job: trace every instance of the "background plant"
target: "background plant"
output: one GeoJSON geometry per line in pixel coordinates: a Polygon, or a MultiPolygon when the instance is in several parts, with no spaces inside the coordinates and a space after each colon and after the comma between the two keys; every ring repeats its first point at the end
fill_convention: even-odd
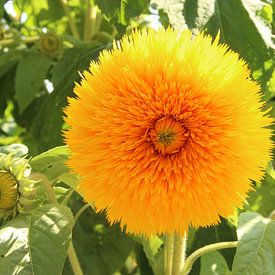
{"type": "MultiPolygon", "coordinates": [[[[83,274],[162,274],[163,250],[163,236],[154,236],[148,240],[124,234],[117,225],[109,226],[103,214],[95,214],[92,208],[85,205],[81,197],[74,191],[78,178],[70,172],[64,163],[68,157],[68,150],[63,146],[62,130],[66,129],[62,116],[67,96],[71,96],[74,83],[80,79],[79,73],[88,67],[90,61],[97,58],[102,49],[111,48],[112,39],[118,39],[133,28],[154,28],[171,25],[178,29],[190,28],[195,36],[200,30],[215,36],[220,30],[221,42],[225,42],[244,59],[247,61],[252,71],[252,77],[262,85],[263,98],[274,117],[275,82],[274,63],[275,2],[251,0],[202,0],[168,1],[160,0],[116,1],[58,0],[38,1],[24,0],[10,1],[0,0],[0,144],[2,153],[23,156],[27,153],[25,147],[4,147],[13,143],[21,143],[27,145],[32,170],[31,179],[40,182],[43,196],[30,213],[22,214],[1,226],[0,233],[0,274],[74,274],[69,260],[74,261],[74,251],[70,243],[71,235],[83,274]]],[[[219,226],[197,230],[191,229],[187,245],[187,255],[207,244],[224,241],[235,241],[242,236],[236,253],[236,248],[217,251],[202,256],[192,268],[191,274],[225,274],[231,270],[233,274],[259,274],[272,274],[267,270],[275,270],[274,256],[275,252],[275,233],[274,222],[267,218],[275,208],[275,174],[272,161],[266,169],[266,175],[262,182],[254,182],[256,192],[252,192],[243,211],[254,211],[242,213],[238,212],[228,220],[223,220],[219,226]],[[251,228],[245,233],[242,228],[251,228]]]]}

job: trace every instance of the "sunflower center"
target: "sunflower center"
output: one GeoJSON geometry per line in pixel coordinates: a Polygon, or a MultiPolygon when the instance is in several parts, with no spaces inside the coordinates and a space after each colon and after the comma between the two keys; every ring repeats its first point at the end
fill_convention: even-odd
{"type": "Polygon", "coordinates": [[[9,172],[8,171],[0,170],[0,209],[3,209],[7,210],[11,209],[16,206],[17,201],[18,191],[17,186],[17,182],[13,175],[9,172]]]}
{"type": "Polygon", "coordinates": [[[185,127],[179,122],[169,117],[165,117],[156,121],[154,128],[149,129],[149,134],[150,140],[154,145],[155,149],[160,153],[164,154],[173,154],[178,152],[184,145],[189,135],[189,134],[185,127]]]}
{"type": "Polygon", "coordinates": [[[166,131],[162,131],[157,134],[157,140],[158,142],[164,144],[162,145],[168,146],[172,144],[175,138],[176,133],[173,131],[170,130],[166,131]]]}

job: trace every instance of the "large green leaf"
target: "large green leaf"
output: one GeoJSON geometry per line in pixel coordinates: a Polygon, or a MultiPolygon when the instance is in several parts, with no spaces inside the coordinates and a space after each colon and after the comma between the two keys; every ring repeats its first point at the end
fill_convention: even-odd
{"type": "Polygon", "coordinates": [[[68,159],[69,153],[69,152],[68,148],[64,146],[59,146],[61,147],[56,147],[45,152],[31,159],[30,164],[34,172],[41,173],[45,175],[48,179],[52,181],[58,178],[61,174],[69,172],[69,168],[66,166],[64,162],[68,159]]]}
{"type": "Polygon", "coordinates": [[[239,241],[234,259],[232,271],[233,275],[239,275],[264,274],[269,275],[274,274],[275,266],[275,221],[271,221],[270,219],[266,219],[257,213],[249,212],[245,212],[240,215],[239,220],[239,225],[237,231],[239,241]]]}
{"type": "Polygon", "coordinates": [[[24,110],[33,100],[36,96],[42,86],[47,73],[52,63],[50,59],[38,53],[30,52],[24,56],[19,62],[16,72],[15,81],[15,97],[19,105],[20,112],[24,111],[24,110]]]}
{"type": "Polygon", "coordinates": [[[271,57],[269,54],[269,49],[274,47],[271,37],[271,31],[257,14],[261,10],[263,5],[260,1],[250,0],[234,0],[230,1],[216,0],[215,5],[214,14],[209,20],[205,27],[210,34],[214,36],[220,29],[221,41],[229,44],[231,48],[239,53],[250,65],[253,70],[263,66],[265,61],[269,60],[271,57]]]}
{"type": "Polygon", "coordinates": [[[200,275],[225,275],[229,270],[226,262],[220,252],[216,251],[203,255],[200,259],[201,263],[201,268],[200,275]]]}
{"type": "Polygon", "coordinates": [[[31,267],[31,263],[28,246],[28,226],[29,222],[27,218],[23,216],[20,216],[8,223],[0,229],[0,265],[2,274],[12,274],[16,275],[18,274],[27,275],[34,274],[31,267]]]}
{"type": "Polygon", "coordinates": [[[32,171],[36,173],[40,173],[46,176],[49,181],[54,182],[62,182],[75,189],[77,185],[79,179],[77,175],[70,173],[70,169],[66,166],[65,162],[68,160],[69,154],[69,149],[65,146],[59,146],[61,147],[56,147],[45,152],[39,155],[34,157],[30,162],[31,168],[32,166],[32,171]]]}
{"type": "Polygon", "coordinates": [[[167,13],[171,24],[175,29],[183,29],[190,28],[195,34],[203,30],[215,37],[219,30],[221,35],[221,42],[226,42],[231,48],[239,53],[245,60],[249,62],[253,69],[262,68],[265,62],[273,57],[269,54],[269,49],[274,47],[272,40],[271,30],[265,24],[258,14],[265,4],[263,2],[255,0],[233,0],[229,1],[219,0],[171,0],[167,1],[161,0],[153,0],[152,2],[160,9],[167,13]]]}
{"type": "Polygon", "coordinates": [[[62,273],[63,267],[66,257],[73,224],[73,216],[69,208],[63,205],[45,205],[45,206],[35,211],[31,216],[29,226],[29,249],[33,273],[39,275],[59,275],[62,273]]]}
{"type": "Polygon", "coordinates": [[[42,207],[33,212],[30,216],[20,216],[8,223],[0,230],[0,260],[1,274],[26,275],[60,275],[62,271],[65,260],[67,254],[67,250],[70,239],[73,221],[73,217],[69,208],[61,205],[53,205],[49,204],[42,207]]]}

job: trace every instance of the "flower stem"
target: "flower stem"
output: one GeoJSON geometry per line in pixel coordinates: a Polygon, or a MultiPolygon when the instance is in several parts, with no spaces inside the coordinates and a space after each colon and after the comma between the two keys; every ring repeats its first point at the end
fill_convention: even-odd
{"type": "Polygon", "coordinates": [[[85,18],[84,24],[83,39],[84,41],[88,41],[90,40],[91,32],[91,18],[92,8],[91,1],[89,0],[87,2],[87,4],[85,18]]]}
{"type": "Polygon", "coordinates": [[[186,236],[184,236],[184,237],[172,234],[173,235],[167,235],[165,241],[165,251],[164,255],[165,259],[165,275],[180,275],[183,268],[184,264],[186,245],[186,236]]]}
{"type": "Polygon", "coordinates": [[[39,173],[32,173],[31,176],[32,179],[35,180],[40,181],[43,185],[47,194],[48,199],[49,203],[53,203],[53,204],[57,203],[57,202],[54,191],[52,187],[52,182],[50,182],[48,178],[43,174],[39,173]]]}
{"type": "Polygon", "coordinates": [[[221,249],[232,248],[237,247],[237,241],[233,241],[231,242],[222,242],[208,245],[201,248],[192,253],[186,260],[182,271],[182,275],[186,275],[190,272],[195,261],[201,256],[207,253],[221,249]]]}
{"type": "Polygon", "coordinates": [[[183,269],[184,265],[185,256],[186,246],[186,236],[181,236],[175,235],[174,238],[174,246],[173,265],[173,270],[172,274],[175,275],[180,275],[183,269]]]}
{"type": "Polygon", "coordinates": [[[16,39],[12,38],[8,39],[4,39],[0,40],[0,46],[3,47],[15,44],[17,44],[21,42],[26,44],[35,42],[40,39],[39,38],[38,36],[33,36],[35,37],[29,37],[22,39],[16,39]]]}
{"type": "Polygon", "coordinates": [[[72,241],[71,241],[68,248],[68,257],[71,264],[72,270],[73,268],[74,275],[84,275],[84,274],[79,263],[76,252],[75,251],[72,241]]]}
{"type": "Polygon", "coordinates": [[[172,275],[173,256],[174,244],[174,235],[166,235],[164,247],[164,263],[165,275],[172,275]]]}
{"type": "Polygon", "coordinates": [[[74,37],[78,39],[80,39],[80,36],[76,25],[71,15],[70,10],[68,5],[67,0],[60,0],[60,4],[62,5],[64,12],[68,19],[69,26],[74,37]]]}
{"type": "Polygon", "coordinates": [[[75,225],[79,218],[87,208],[91,207],[91,205],[89,204],[84,204],[78,211],[75,215],[74,218],[74,225],[75,225]]]}

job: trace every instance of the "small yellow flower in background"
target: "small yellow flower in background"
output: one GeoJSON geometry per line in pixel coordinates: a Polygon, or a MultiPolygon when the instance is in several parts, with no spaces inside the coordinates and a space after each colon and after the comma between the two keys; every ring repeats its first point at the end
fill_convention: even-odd
{"type": "Polygon", "coordinates": [[[220,216],[225,217],[233,213],[235,207],[241,207],[248,193],[252,188],[250,179],[259,180],[267,163],[270,159],[271,141],[271,131],[267,128],[272,122],[261,109],[263,105],[260,101],[260,88],[250,77],[247,65],[224,44],[219,45],[217,39],[213,42],[211,37],[200,34],[193,39],[189,30],[179,33],[171,29],[155,31],[137,31],[115,43],[112,51],[102,51],[98,62],[92,62],[89,71],[85,72],[83,80],[75,88],[76,98],[69,98],[69,105],[66,109],[66,121],[71,127],[65,134],[67,143],[72,153],[68,165],[83,177],[78,188],[86,201],[93,203],[98,211],[106,210],[110,222],[120,222],[122,229],[125,225],[127,231],[138,234],[175,233],[183,235],[190,225],[195,227],[214,225],[220,221],[220,216]]]}
{"type": "Polygon", "coordinates": [[[49,32],[47,33],[41,34],[38,41],[38,47],[41,52],[46,55],[53,58],[54,57],[56,57],[62,52],[63,48],[62,40],[58,35],[53,32],[49,32]]]}

